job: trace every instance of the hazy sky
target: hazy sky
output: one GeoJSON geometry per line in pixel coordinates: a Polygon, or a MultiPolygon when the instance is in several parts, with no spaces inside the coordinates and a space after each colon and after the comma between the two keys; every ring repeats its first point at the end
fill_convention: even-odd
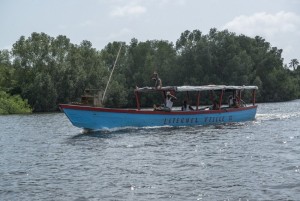
{"type": "Polygon", "coordinates": [[[71,39],[72,43],[79,44],[84,40],[90,41],[96,49],[101,50],[110,42],[117,41],[123,41],[128,44],[133,37],[141,41],[157,39],[167,40],[174,43],[185,30],[192,30],[198,29],[206,35],[210,28],[216,27],[219,31],[224,29],[253,37],[257,35],[264,37],[271,45],[283,50],[284,63],[289,63],[291,59],[296,58],[300,61],[300,0],[0,0],[0,49],[11,49],[12,45],[22,36],[29,37],[32,32],[43,32],[50,36],[55,37],[59,35],[64,35],[71,39]]]}

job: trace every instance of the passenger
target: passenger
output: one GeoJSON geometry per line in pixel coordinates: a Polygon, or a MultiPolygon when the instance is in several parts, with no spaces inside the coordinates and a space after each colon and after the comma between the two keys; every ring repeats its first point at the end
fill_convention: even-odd
{"type": "Polygon", "coordinates": [[[239,108],[240,107],[238,99],[238,97],[234,97],[236,98],[233,98],[233,103],[232,107],[237,108],[239,108]]]}
{"type": "Polygon", "coordinates": [[[155,81],[155,87],[154,85],[155,89],[161,89],[162,87],[162,81],[159,77],[157,72],[155,70],[154,72],[151,79],[155,81]]]}
{"type": "Polygon", "coordinates": [[[161,106],[161,105],[157,105],[155,104],[153,105],[154,111],[162,111],[162,106],[164,107],[164,105],[161,106]]]}
{"type": "Polygon", "coordinates": [[[166,96],[165,105],[166,108],[169,108],[169,110],[172,110],[173,102],[174,98],[176,100],[178,99],[169,92],[171,91],[168,91],[166,96]]]}
{"type": "Polygon", "coordinates": [[[228,105],[229,107],[233,107],[234,102],[233,101],[233,96],[231,94],[228,99],[228,105]]]}
{"type": "Polygon", "coordinates": [[[219,104],[217,100],[216,99],[213,103],[212,110],[219,110],[220,106],[219,108],[219,104]]]}
{"type": "Polygon", "coordinates": [[[245,102],[245,100],[244,102],[241,98],[240,101],[240,106],[242,107],[246,107],[247,106],[245,102]]]}
{"type": "Polygon", "coordinates": [[[184,111],[190,111],[194,110],[193,107],[192,107],[189,105],[188,105],[186,100],[184,100],[181,110],[184,111]]]}
{"type": "Polygon", "coordinates": [[[173,102],[174,98],[176,100],[178,99],[174,96],[168,91],[166,95],[165,104],[159,105],[155,105],[155,104],[153,105],[154,111],[170,111],[172,110],[173,102]]]}

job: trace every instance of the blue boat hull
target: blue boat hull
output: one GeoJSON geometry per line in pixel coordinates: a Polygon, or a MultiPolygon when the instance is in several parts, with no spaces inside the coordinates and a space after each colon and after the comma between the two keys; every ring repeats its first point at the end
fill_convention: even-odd
{"type": "Polygon", "coordinates": [[[64,112],[74,126],[85,129],[94,130],[108,129],[112,128],[133,127],[172,126],[188,126],[203,125],[222,124],[232,122],[237,122],[254,120],[256,114],[257,106],[244,107],[240,108],[230,108],[218,110],[202,110],[185,112],[179,111],[166,112],[162,111],[131,110],[123,109],[112,109],[86,106],[62,104],[59,106],[64,112]]]}

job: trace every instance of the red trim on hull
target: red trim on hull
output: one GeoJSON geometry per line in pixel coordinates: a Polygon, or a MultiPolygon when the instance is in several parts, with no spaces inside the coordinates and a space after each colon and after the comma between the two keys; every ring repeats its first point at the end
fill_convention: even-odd
{"type": "Polygon", "coordinates": [[[118,109],[108,108],[96,107],[79,105],[65,104],[61,104],[59,105],[61,109],[66,109],[83,110],[99,112],[106,112],[121,113],[140,114],[153,114],[170,115],[174,115],[178,114],[182,115],[201,114],[211,114],[218,113],[235,112],[252,109],[257,108],[257,105],[245,107],[236,108],[232,108],[216,110],[204,110],[184,111],[186,112],[180,111],[173,111],[169,112],[163,111],[148,111],[144,110],[128,109],[118,109]]]}

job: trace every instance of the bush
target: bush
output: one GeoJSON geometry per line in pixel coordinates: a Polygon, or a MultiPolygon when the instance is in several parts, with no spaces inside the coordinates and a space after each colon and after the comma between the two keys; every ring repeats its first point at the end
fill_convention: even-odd
{"type": "Polygon", "coordinates": [[[0,114],[22,114],[31,113],[32,111],[27,101],[28,100],[24,100],[18,95],[16,95],[12,96],[3,91],[0,91],[0,114]]]}

